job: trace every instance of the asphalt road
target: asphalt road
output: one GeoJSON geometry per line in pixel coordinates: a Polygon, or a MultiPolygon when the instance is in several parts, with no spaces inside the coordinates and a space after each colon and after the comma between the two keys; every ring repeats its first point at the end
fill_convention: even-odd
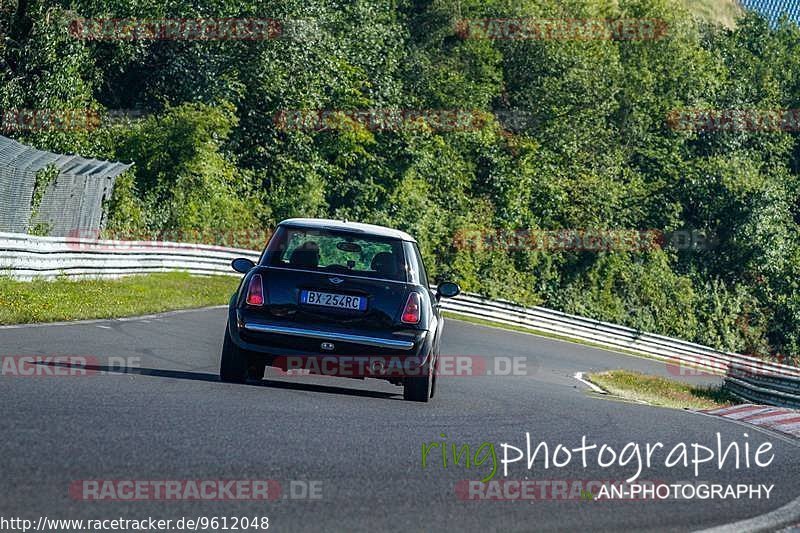
{"type": "MultiPolygon", "coordinates": [[[[35,519],[39,517],[80,519],[268,516],[273,531],[390,531],[695,530],[771,512],[800,495],[800,449],[789,442],[727,421],[690,413],[598,398],[572,377],[575,372],[628,367],[658,375],[671,375],[663,363],[536,337],[448,320],[442,353],[486,357],[490,369],[498,357],[524,358],[528,370],[525,376],[492,375],[442,378],[436,398],[428,405],[402,401],[401,389],[380,381],[322,377],[271,376],[257,384],[237,385],[219,383],[216,375],[226,311],[212,309],[137,320],[0,329],[2,356],[35,355],[89,356],[105,366],[121,357],[134,367],[120,373],[83,376],[0,377],[0,516],[35,519]],[[774,484],[770,499],[635,501],[462,501],[453,489],[459,480],[483,478],[489,463],[470,469],[451,464],[445,469],[433,454],[426,470],[421,465],[421,444],[439,441],[473,446],[490,441],[501,455],[500,442],[524,448],[525,431],[537,442],[576,447],[586,434],[588,441],[621,449],[627,443],[663,442],[669,448],[681,442],[715,447],[717,431],[725,442],[773,443],[775,458],[768,468],[704,467],[698,480],[719,483],[774,484]],[[320,499],[279,499],[275,501],[85,501],[68,492],[75,480],[219,480],[275,479],[288,495],[292,479],[300,497],[305,482],[322,494],[320,499]]],[[[619,466],[602,469],[591,460],[586,469],[576,457],[567,467],[544,470],[539,463],[529,472],[523,460],[510,466],[509,479],[617,480],[629,477],[635,469],[619,466]]],[[[694,480],[692,469],[663,467],[663,459],[640,476],[644,479],[672,482],[694,480]]]]}

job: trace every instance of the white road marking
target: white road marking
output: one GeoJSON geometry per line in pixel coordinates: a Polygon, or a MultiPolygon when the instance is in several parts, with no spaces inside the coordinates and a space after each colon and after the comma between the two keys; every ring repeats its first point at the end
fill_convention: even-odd
{"type": "Polygon", "coordinates": [[[606,394],[608,392],[587,380],[583,376],[583,372],[576,372],[573,377],[590,388],[595,392],[602,394],[606,394]]]}

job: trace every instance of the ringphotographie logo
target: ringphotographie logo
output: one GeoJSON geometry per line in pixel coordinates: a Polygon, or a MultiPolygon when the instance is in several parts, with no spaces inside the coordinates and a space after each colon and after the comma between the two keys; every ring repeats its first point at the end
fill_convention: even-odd
{"type": "Polygon", "coordinates": [[[767,468],[776,458],[770,441],[752,442],[748,433],[742,433],[742,441],[724,439],[719,432],[714,433],[713,444],[708,446],[697,442],[678,442],[671,445],[663,442],[629,442],[619,447],[591,440],[584,434],[578,444],[550,443],[546,441],[535,441],[529,432],[524,432],[524,438],[514,444],[503,442],[498,444],[488,441],[478,443],[460,442],[449,439],[446,433],[440,433],[439,438],[421,444],[420,456],[422,469],[436,469],[459,468],[468,471],[476,469],[482,473],[481,481],[488,482],[498,475],[508,479],[510,468],[516,468],[529,472],[556,470],[574,465],[595,469],[621,468],[629,470],[630,476],[624,479],[626,483],[632,483],[642,479],[645,472],[654,467],[677,468],[692,474],[695,479],[703,472],[735,467],[736,469],[767,468]]]}
{"type": "Polygon", "coordinates": [[[455,33],[463,39],[518,40],[563,41],[592,41],[599,40],[632,41],[660,40],[668,35],[668,26],[664,20],[627,18],[611,19],[590,18],[584,19],[558,18],[466,18],[458,21],[455,26],[455,33]]]}

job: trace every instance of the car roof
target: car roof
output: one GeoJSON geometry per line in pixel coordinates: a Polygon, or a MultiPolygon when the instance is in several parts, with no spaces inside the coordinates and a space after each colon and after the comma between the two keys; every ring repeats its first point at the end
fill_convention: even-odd
{"type": "Polygon", "coordinates": [[[282,221],[278,226],[285,226],[303,228],[325,229],[335,231],[346,231],[412,242],[417,242],[414,238],[408,234],[399,230],[377,225],[327,219],[305,218],[293,218],[282,221]]]}

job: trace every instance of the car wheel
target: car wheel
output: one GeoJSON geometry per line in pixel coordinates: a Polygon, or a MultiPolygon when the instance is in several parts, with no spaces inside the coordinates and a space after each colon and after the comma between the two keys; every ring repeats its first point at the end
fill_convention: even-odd
{"type": "Polygon", "coordinates": [[[230,335],[229,328],[226,327],[225,335],[221,354],[220,373],[220,378],[222,382],[237,383],[243,383],[247,380],[249,366],[246,354],[242,353],[241,349],[233,342],[230,335]]]}
{"type": "Polygon", "coordinates": [[[432,366],[430,363],[426,365],[426,376],[407,377],[404,381],[404,399],[409,401],[424,402],[428,402],[431,397],[432,391],[433,374],[432,370],[432,366]]]}

